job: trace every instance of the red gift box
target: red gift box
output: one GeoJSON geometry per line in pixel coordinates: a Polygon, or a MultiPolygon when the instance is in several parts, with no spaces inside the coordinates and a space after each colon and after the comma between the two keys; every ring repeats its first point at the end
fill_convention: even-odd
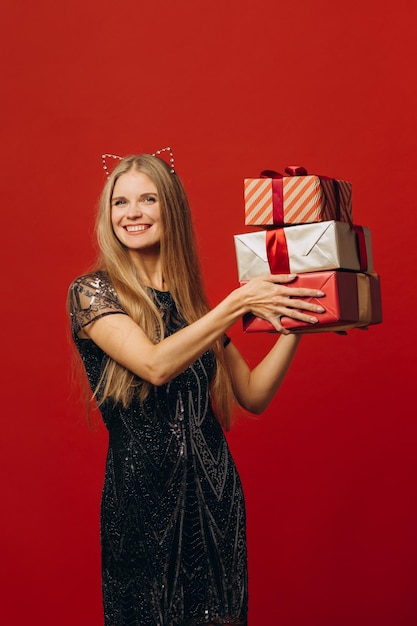
{"type": "MultiPolygon", "coordinates": [[[[290,286],[320,290],[326,294],[322,297],[302,298],[305,300],[321,306],[325,309],[324,313],[310,313],[319,319],[319,323],[313,324],[284,316],[280,318],[283,327],[295,333],[304,333],[345,330],[381,323],[382,319],[380,280],[378,275],[344,271],[324,271],[301,274],[292,282],[290,286]]],[[[251,314],[246,314],[243,318],[243,326],[244,332],[277,332],[271,323],[251,314]]],[[[242,280],[241,284],[247,282],[242,280]]]]}

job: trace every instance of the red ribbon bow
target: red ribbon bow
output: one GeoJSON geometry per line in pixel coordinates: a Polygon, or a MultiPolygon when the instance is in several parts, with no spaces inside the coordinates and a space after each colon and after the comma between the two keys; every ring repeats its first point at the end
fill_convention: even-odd
{"type": "MultiPolygon", "coordinates": [[[[272,178],[272,192],[273,214],[273,220],[275,224],[284,223],[283,191],[283,181],[284,175],[273,170],[263,170],[260,174],[260,178],[272,178]]],[[[289,166],[284,169],[286,173],[291,176],[304,176],[308,175],[307,170],[301,166],[289,166]]]]}

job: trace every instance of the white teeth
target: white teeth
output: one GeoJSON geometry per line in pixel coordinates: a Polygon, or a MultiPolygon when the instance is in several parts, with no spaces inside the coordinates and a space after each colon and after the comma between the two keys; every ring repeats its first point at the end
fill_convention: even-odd
{"type": "Polygon", "coordinates": [[[146,225],[141,224],[141,225],[130,226],[126,226],[126,230],[129,232],[136,232],[145,230],[149,227],[146,225]]]}

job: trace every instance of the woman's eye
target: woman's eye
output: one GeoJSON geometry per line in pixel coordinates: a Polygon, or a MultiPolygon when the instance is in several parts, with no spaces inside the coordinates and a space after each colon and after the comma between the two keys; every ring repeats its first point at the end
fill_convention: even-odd
{"type": "Polygon", "coordinates": [[[144,198],[144,202],[147,204],[151,204],[156,202],[157,200],[155,196],[147,196],[144,198]]]}
{"type": "Polygon", "coordinates": [[[127,202],[123,199],[118,199],[112,202],[113,206],[120,206],[126,203],[127,202]]]}

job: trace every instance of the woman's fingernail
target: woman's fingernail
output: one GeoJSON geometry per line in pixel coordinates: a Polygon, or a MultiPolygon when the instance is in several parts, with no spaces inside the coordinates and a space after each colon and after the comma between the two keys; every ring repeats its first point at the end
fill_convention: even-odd
{"type": "Polygon", "coordinates": [[[318,290],[317,292],[317,296],[323,296],[325,295],[323,291],[318,290]]]}
{"type": "Polygon", "coordinates": [[[311,323],[318,323],[318,319],[314,317],[311,317],[310,320],[311,323]]]}
{"type": "Polygon", "coordinates": [[[320,312],[322,313],[326,310],[323,307],[319,306],[317,306],[316,309],[317,312],[320,312]]]}

